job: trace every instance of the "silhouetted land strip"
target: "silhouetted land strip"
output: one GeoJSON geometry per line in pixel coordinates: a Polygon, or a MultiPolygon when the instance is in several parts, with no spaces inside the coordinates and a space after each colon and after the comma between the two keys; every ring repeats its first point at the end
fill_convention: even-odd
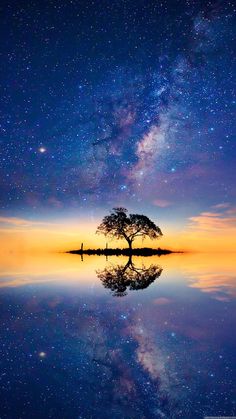
{"type": "Polygon", "coordinates": [[[109,248],[104,248],[106,249],[86,249],[88,250],[81,249],[68,251],[67,253],[73,254],[84,255],[98,255],[113,256],[111,255],[118,256],[122,255],[127,256],[148,256],[159,255],[159,256],[173,253],[177,253],[167,249],[156,248],[158,249],[148,248],[138,248],[134,249],[124,248],[123,249],[117,248],[113,249],[109,248]]]}

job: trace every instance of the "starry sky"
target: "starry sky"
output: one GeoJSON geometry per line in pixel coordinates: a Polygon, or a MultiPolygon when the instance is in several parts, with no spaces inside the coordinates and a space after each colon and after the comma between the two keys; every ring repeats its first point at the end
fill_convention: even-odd
{"type": "Polygon", "coordinates": [[[168,217],[208,214],[208,220],[213,215],[207,211],[227,209],[229,215],[235,203],[234,177],[235,163],[236,98],[235,94],[236,54],[235,30],[236,24],[236,7],[233,1],[154,0],[127,0],[75,1],[75,0],[1,2],[1,56],[0,83],[1,88],[0,141],[0,216],[48,217],[73,211],[82,214],[104,212],[116,205],[124,205],[131,209],[146,211],[150,214],[165,211],[168,217]]]}

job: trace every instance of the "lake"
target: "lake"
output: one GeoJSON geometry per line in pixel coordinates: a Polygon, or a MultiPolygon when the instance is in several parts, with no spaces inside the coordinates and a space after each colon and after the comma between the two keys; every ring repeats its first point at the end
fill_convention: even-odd
{"type": "Polygon", "coordinates": [[[235,361],[236,345],[236,290],[235,255],[209,254],[174,254],[158,257],[135,257],[131,260],[125,257],[83,256],[64,254],[51,254],[39,256],[12,255],[2,258],[0,277],[1,352],[0,363],[0,383],[1,393],[0,418],[99,418],[103,419],[186,418],[203,418],[207,416],[236,416],[236,365],[235,361]]]}

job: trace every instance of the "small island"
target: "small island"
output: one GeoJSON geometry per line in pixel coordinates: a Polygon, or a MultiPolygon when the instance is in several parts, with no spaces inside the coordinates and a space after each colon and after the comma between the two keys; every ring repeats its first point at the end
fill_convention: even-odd
{"type": "Polygon", "coordinates": [[[145,248],[138,248],[130,250],[131,249],[125,248],[109,248],[99,249],[101,248],[95,249],[85,249],[81,248],[81,249],[67,251],[66,253],[84,255],[98,255],[113,256],[111,255],[118,256],[122,256],[120,255],[129,256],[131,255],[136,256],[150,256],[157,255],[159,256],[168,254],[172,253],[176,253],[176,252],[166,249],[156,248],[158,249],[143,247],[145,248]]]}
{"type": "Polygon", "coordinates": [[[130,256],[150,256],[157,255],[159,256],[174,253],[173,251],[166,249],[156,248],[150,248],[146,247],[133,249],[132,245],[134,240],[138,237],[144,238],[157,239],[163,236],[161,229],[152,221],[147,216],[139,214],[127,214],[127,209],[121,207],[113,208],[113,211],[108,215],[104,217],[96,232],[98,234],[102,234],[109,238],[124,239],[128,242],[128,248],[109,248],[106,244],[106,248],[90,249],[84,249],[82,242],[80,249],[67,251],[67,253],[83,255],[85,254],[90,255],[121,256],[119,255],[130,256]]]}

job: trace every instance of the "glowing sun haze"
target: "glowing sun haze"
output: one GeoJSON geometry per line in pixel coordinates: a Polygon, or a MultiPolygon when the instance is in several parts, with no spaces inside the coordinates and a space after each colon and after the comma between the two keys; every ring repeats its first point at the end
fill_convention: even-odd
{"type": "MultiPolygon", "coordinates": [[[[80,217],[76,218],[75,216],[51,221],[25,219],[16,217],[0,217],[1,247],[1,251],[35,252],[56,251],[64,251],[79,248],[83,241],[85,248],[105,247],[107,241],[110,247],[126,246],[126,241],[108,240],[102,235],[95,234],[97,227],[102,218],[88,217],[80,217]]],[[[207,212],[203,212],[188,218],[183,223],[183,219],[178,220],[165,220],[162,214],[159,221],[154,217],[150,217],[162,228],[164,235],[162,239],[152,241],[148,239],[142,242],[140,239],[134,242],[134,247],[144,246],[159,247],[157,246],[168,248],[175,250],[200,251],[236,251],[236,208],[232,207],[228,204],[219,204],[207,212]]]]}

